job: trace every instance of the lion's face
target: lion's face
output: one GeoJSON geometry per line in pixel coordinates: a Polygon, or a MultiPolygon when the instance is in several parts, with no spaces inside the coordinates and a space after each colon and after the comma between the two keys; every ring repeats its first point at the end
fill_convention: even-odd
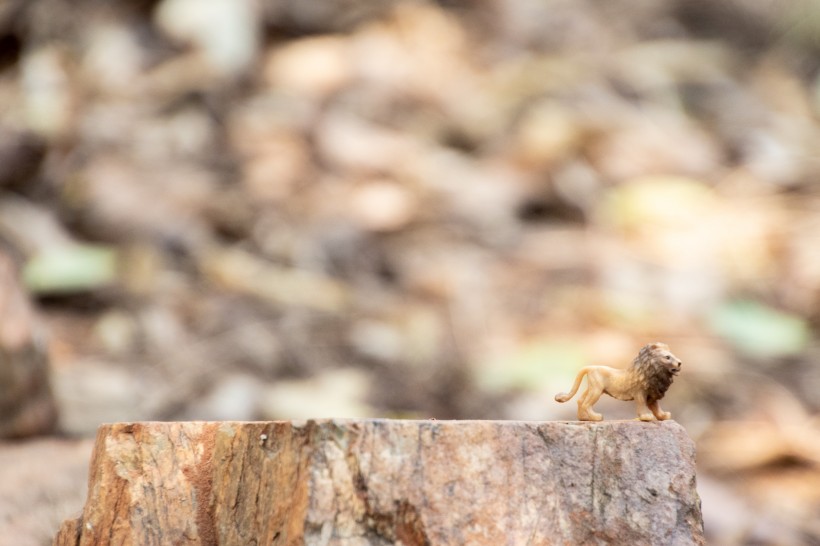
{"type": "Polygon", "coordinates": [[[669,349],[669,347],[661,343],[656,343],[650,346],[652,347],[651,353],[655,364],[667,370],[674,375],[676,375],[680,372],[682,364],[681,360],[676,357],[669,349]]]}

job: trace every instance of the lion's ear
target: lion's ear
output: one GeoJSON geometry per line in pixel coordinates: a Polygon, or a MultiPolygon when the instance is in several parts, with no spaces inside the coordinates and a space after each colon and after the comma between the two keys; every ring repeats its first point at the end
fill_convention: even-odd
{"type": "Polygon", "coordinates": [[[663,349],[667,348],[667,345],[665,343],[659,342],[654,342],[656,343],[652,343],[650,346],[655,349],[663,349]]]}

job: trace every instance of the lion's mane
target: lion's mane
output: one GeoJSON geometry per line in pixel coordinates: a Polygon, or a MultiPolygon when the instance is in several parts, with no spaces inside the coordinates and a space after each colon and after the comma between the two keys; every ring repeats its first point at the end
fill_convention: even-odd
{"type": "Polygon", "coordinates": [[[663,364],[661,352],[670,350],[667,345],[660,343],[654,343],[643,347],[632,363],[632,368],[637,382],[646,394],[647,403],[652,403],[663,398],[674,379],[674,373],[663,364]]]}

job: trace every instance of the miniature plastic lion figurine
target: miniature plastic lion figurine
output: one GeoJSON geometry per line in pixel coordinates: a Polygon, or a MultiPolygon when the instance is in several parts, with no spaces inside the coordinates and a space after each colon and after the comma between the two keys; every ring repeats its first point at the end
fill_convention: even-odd
{"type": "Polygon", "coordinates": [[[568,401],[575,395],[584,376],[587,375],[587,388],[578,401],[578,419],[584,421],[599,421],[604,418],[601,414],[594,412],[593,406],[603,394],[607,394],[619,400],[627,401],[636,400],[638,418],[642,421],[665,420],[671,418],[671,414],[661,409],[659,404],[676,375],[680,372],[682,362],[671,352],[666,344],[657,342],[643,347],[629,369],[621,370],[605,366],[587,366],[580,371],[570,392],[556,395],[555,400],[561,403],[568,401]]]}

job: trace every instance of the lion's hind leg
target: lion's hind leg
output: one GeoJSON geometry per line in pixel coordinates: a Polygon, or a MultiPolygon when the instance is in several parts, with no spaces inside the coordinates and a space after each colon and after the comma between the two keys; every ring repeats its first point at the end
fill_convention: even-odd
{"type": "Polygon", "coordinates": [[[593,408],[594,404],[599,400],[603,393],[603,388],[591,381],[588,381],[588,386],[578,401],[578,419],[582,421],[600,421],[603,419],[603,415],[594,411],[593,408]]]}

